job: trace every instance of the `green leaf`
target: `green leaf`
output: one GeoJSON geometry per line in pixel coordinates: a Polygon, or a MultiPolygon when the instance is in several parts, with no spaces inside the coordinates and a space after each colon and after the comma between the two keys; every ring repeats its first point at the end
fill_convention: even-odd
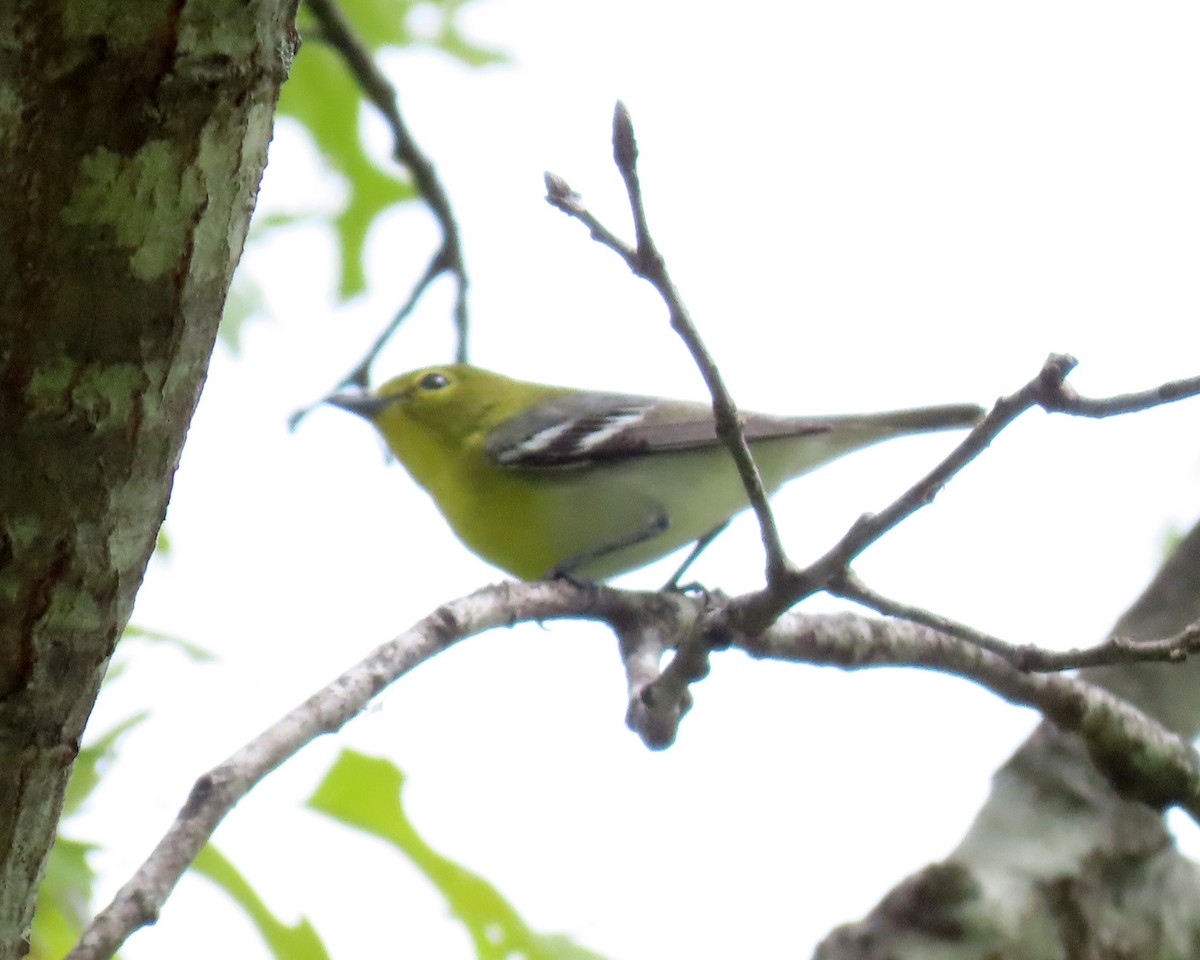
{"type": "Polygon", "coordinates": [[[198,663],[213,662],[216,658],[210,651],[195,643],[175,635],[129,624],[122,635],[122,640],[130,639],[174,647],[194,662],[198,663]]]}
{"type": "Polygon", "coordinates": [[[171,550],[171,541],[164,522],[160,527],[156,536],[156,541],[154,551],[155,555],[164,558],[169,557],[171,550]]]}
{"type": "Polygon", "coordinates": [[[482,47],[468,41],[458,30],[457,21],[458,12],[471,0],[441,0],[431,6],[442,14],[440,25],[431,42],[434,47],[469,66],[476,67],[508,62],[509,57],[501,51],[482,47]]]}
{"type": "MultiPolygon", "coordinates": [[[[348,205],[331,220],[339,236],[342,264],[339,293],[344,300],[365,289],[363,253],[367,232],[378,214],[393,204],[414,200],[419,196],[405,171],[381,168],[364,150],[359,131],[360,112],[365,102],[341,55],[323,43],[311,13],[300,17],[300,31],[307,40],[296,59],[279,101],[279,113],[296,118],[308,129],[330,167],[350,184],[348,205]]],[[[423,0],[344,0],[339,7],[371,55],[384,47],[431,46],[472,67],[503,61],[505,55],[468,42],[458,31],[455,20],[464,0],[442,0],[432,4],[423,0]],[[407,28],[408,14],[417,5],[440,16],[430,38],[417,40],[407,28]]]]}
{"type": "Polygon", "coordinates": [[[274,915],[238,870],[210,843],[204,847],[192,865],[192,869],[209,879],[225,892],[237,903],[259,931],[272,954],[279,960],[328,960],[329,955],[322,941],[309,921],[303,917],[294,925],[288,925],[274,915]]]}
{"type": "Polygon", "coordinates": [[[373,219],[391,204],[415,198],[417,194],[412,185],[397,174],[385,173],[375,166],[364,150],[358,131],[358,120],[361,103],[359,92],[338,54],[320,43],[304,45],[282,90],[278,112],[295,117],[308,129],[328,163],[351,184],[349,200],[344,210],[333,219],[343,257],[340,293],[345,299],[365,289],[365,278],[362,257],[366,234],[373,219]]]}
{"type": "Polygon", "coordinates": [[[1162,545],[1161,552],[1164,558],[1170,556],[1176,552],[1187,533],[1186,529],[1182,528],[1177,524],[1172,524],[1167,527],[1161,536],[1162,545]]]}
{"type": "MultiPolygon", "coordinates": [[[[242,331],[250,318],[265,312],[266,301],[262,288],[249,271],[237,270],[235,274],[226,298],[218,329],[218,336],[234,354],[240,352],[242,331]]],[[[282,225],[295,222],[300,218],[276,216],[262,219],[274,221],[266,226],[282,225]]]]}
{"type": "Polygon", "coordinates": [[[60,836],[56,840],[47,861],[44,876],[39,889],[31,935],[30,960],[62,957],[74,946],[91,916],[89,907],[95,876],[87,861],[87,855],[94,847],[88,844],[60,836]]]}
{"type": "MultiPolygon", "coordinates": [[[[96,846],[62,835],[61,826],[46,863],[46,869],[39,891],[31,937],[30,958],[57,958],[65,955],[78,939],[92,914],[90,904],[96,875],[88,864],[87,856],[96,846]]],[[[79,810],[100,781],[104,768],[114,759],[120,739],[130,730],[146,719],[148,713],[138,713],[126,719],[79,751],[63,801],[63,821],[79,810]]]]}
{"type": "Polygon", "coordinates": [[[604,960],[601,956],[560,935],[543,935],[530,930],[515,910],[490,883],[469,870],[438,854],[424,842],[408,819],[400,802],[404,776],[392,762],[345,749],[307,802],[308,807],[387,842],[410,859],[442,893],[453,912],[466,927],[480,960],[503,960],[516,956],[529,960],[604,960]]]}
{"type": "Polygon", "coordinates": [[[64,818],[77,812],[101,780],[105,767],[114,759],[119,741],[125,734],[149,717],[149,711],[143,711],[129,717],[112,728],[98,739],[83,747],[79,752],[64,796],[63,811],[64,818]]]}
{"type": "Polygon", "coordinates": [[[340,10],[362,40],[372,52],[385,45],[408,46],[415,42],[407,27],[408,13],[423,0],[339,0],[340,10]]]}
{"type": "Polygon", "coordinates": [[[447,23],[436,42],[437,48],[472,67],[478,67],[507,62],[509,57],[499,51],[489,50],[470,43],[457,29],[453,23],[447,23]]]}
{"type": "Polygon", "coordinates": [[[507,61],[505,53],[469,43],[457,29],[457,16],[471,0],[359,0],[342,0],[339,7],[368,49],[374,52],[385,46],[406,46],[421,45],[433,47],[472,67],[507,61]],[[428,16],[436,19],[434,23],[425,25],[418,37],[409,28],[409,16],[416,7],[428,16]]]}

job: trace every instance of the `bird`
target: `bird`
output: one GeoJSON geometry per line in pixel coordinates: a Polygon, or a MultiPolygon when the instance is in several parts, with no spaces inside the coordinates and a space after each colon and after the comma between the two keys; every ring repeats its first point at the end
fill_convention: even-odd
{"type": "MultiPolygon", "coordinates": [[[[732,457],[718,435],[711,404],[524,382],[468,363],[453,363],[422,368],[388,380],[373,391],[334,394],[326,402],[367,419],[414,480],[428,493],[463,545],[485,560],[522,581],[556,577],[600,582],[643,566],[689,544],[697,545],[688,563],[749,501],[732,457]]],[[[896,436],[972,427],[984,414],[976,404],[956,404],[880,413],[801,417],[742,413],[739,420],[769,496],[787,481],[850,452],[896,436]]]]}

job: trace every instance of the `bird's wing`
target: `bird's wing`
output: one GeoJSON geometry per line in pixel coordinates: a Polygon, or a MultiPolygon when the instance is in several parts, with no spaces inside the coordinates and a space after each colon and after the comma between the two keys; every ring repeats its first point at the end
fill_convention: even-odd
{"type": "MultiPolygon", "coordinates": [[[[515,467],[570,467],[635,457],[649,452],[680,451],[713,446],[719,442],[711,407],[705,404],[674,401],[625,394],[581,393],[567,394],[542,401],[493,429],[485,440],[486,451],[498,464],[515,467]]],[[[807,420],[750,414],[741,416],[747,440],[827,432],[831,425],[818,419],[807,420]]]]}

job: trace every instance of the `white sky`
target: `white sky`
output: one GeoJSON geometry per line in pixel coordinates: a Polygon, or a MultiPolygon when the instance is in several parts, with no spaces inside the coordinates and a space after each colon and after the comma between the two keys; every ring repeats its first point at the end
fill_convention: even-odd
{"type": "MultiPolygon", "coordinates": [[[[994,398],[1023,384],[1052,350],[1078,355],[1077,388],[1100,395],[1198,373],[1200,170],[1200,9],[1193,4],[875,2],[720,5],[644,0],[482,0],[464,21],[474,40],[512,51],[512,66],[471,72],[427,53],[388,58],[409,125],[440,170],[461,221],[472,281],[473,359],[522,377],[628,391],[702,397],[701,383],[651,291],[542,198],[541,171],[557,171],[616,229],[628,223],[608,141],[612,101],[625,98],[636,122],[651,226],[694,316],[743,408],[810,414],[994,398]]],[[[989,776],[1036,720],[967,683],[909,670],[850,674],[718,657],[673,750],[650,755],[624,726],[624,681],[613,638],[599,627],[560,624],[503,631],[467,642],[388,690],[377,708],[279,771],[221,827],[216,840],[280,913],[312,917],[336,955],[470,956],[437,895],[378,848],[298,809],[332,757],[344,746],[390,755],[408,772],[407,806],[429,842],[494,882],[537,929],[563,931],[618,959],[803,956],[830,927],[862,915],[899,878],[952,848],[987,791],[989,776]]],[[[327,391],[356,360],[423,268],[435,231],[420,211],[391,215],[372,238],[370,296],[335,312],[333,242],[317,228],[299,230],[246,258],[267,295],[271,318],[250,324],[237,358],[220,346],[184,455],[168,520],[175,555],[152,569],[133,619],[214,649],[221,662],[199,668],[166,651],[144,650],[99,707],[97,729],[149,703],[156,716],[133,736],[86,824],[110,891],[136,867],[185,797],[192,780],[318,686],[435,606],[498,576],[464,550],[363,423],[327,408],[288,433],[286,416],[327,391]]],[[[857,569],[873,587],[1014,639],[1064,647],[1096,641],[1151,575],[1168,528],[1192,520],[1200,461],[1196,403],[1100,424],[1029,414],[927,510],[862,557],[857,569]]],[[[792,485],[776,499],[784,536],[799,562],[824,550],[860,511],[880,508],[948,448],[946,437],[906,441],[855,456],[792,485]]],[[[205,881],[185,880],[157,926],[130,941],[127,958],[254,956],[255,939],[205,881]]],[[[280,130],[262,200],[276,210],[331,195],[299,134],[280,130]]],[[[441,286],[376,367],[380,377],[449,356],[448,289],[441,286]]],[[[753,525],[743,522],[703,558],[696,576],[730,591],[756,586],[762,566],[753,525]]],[[[657,586],[669,565],[629,576],[630,585],[657,586]]]]}

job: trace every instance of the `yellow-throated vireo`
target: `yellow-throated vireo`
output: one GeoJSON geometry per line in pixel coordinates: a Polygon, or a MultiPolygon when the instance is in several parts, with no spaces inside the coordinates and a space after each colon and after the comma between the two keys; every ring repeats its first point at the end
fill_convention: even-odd
{"type": "MultiPolygon", "coordinates": [[[[450,364],[422,369],[393,378],[371,393],[332,396],[328,402],[369,419],[410,474],[431,496],[462,542],[479,556],[516,577],[529,580],[559,574],[600,580],[634,569],[717,531],[749,503],[730,453],[717,438],[711,405],[652,397],[587,391],[518,381],[468,364],[450,364]]],[[[983,412],[974,405],[952,405],[864,415],[799,417],[741,414],[745,434],[769,494],[786,481],[848,452],[895,436],[972,426],[983,412]]]]}

